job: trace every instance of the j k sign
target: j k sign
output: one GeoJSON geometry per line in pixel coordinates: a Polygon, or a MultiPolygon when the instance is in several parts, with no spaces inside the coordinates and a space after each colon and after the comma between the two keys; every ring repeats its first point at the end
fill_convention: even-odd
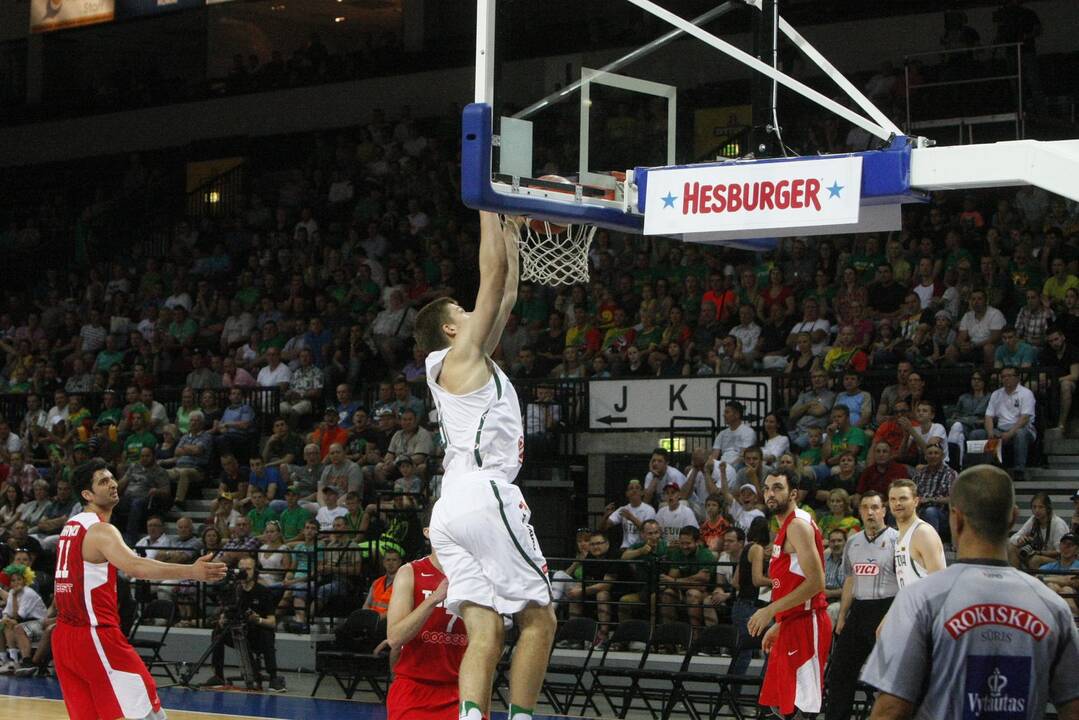
{"type": "Polygon", "coordinates": [[[650,169],[647,178],[644,233],[649,234],[674,234],[725,231],[801,228],[810,226],[853,224],[859,222],[862,158],[855,156],[807,160],[735,163],[667,169],[650,169]]]}

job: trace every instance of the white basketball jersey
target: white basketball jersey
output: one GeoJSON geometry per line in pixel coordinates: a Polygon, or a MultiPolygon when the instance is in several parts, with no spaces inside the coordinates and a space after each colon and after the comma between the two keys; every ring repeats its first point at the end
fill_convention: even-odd
{"type": "Polygon", "coordinates": [[[496,364],[488,360],[492,377],[484,386],[464,395],[457,395],[449,392],[438,384],[439,374],[450,347],[430,353],[426,358],[427,382],[437,409],[445,451],[443,466],[445,470],[444,484],[455,475],[480,470],[496,470],[511,484],[516,477],[523,461],[524,437],[521,411],[517,395],[509,379],[496,364]]]}
{"type": "MultiPolygon", "coordinates": [[[[911,585],[928,576],[928,572],[922,564],[915,561],[911,553],[911,544],[915,531],[922,525],[929,525],[923,520],[917,518],[895,544],[895,567],[896,577],[900,589],[911,585]]],[[[941,564],[944,564],[943,550],[941,552],[941,564]]]]}

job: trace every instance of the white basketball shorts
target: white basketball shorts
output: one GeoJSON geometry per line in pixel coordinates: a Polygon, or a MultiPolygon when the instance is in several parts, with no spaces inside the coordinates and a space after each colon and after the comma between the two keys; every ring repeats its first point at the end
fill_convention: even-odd
{"type": "Polygon", "coordinates": [[[530,511],[518,487],[508,483],[499,472],[481,470],[452,477],[448,475],[443,479],[443,492],[433,509],[429,530],[431,545],[449,581],[445,608],[458,616],[461,604],[467,602],[490,608],[503,615],[515,614],[531,604],[545,606],[552,601],[546,563],[530,521],[530,511]]]}

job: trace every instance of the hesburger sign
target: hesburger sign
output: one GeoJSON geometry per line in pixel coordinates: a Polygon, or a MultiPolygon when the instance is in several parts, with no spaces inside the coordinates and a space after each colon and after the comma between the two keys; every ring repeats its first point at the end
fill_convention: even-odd
{"type": "Polygon", "coordinates": [[[645,191],[645,234],[671,234],[793,228],[857,223],[859,219],[862,158],[856,156],[793,161],[747,162],[648,170],[645,191]]]}

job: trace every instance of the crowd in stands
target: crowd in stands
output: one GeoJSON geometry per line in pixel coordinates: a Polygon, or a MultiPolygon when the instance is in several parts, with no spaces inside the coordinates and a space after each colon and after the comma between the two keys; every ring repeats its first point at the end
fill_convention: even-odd
{"type": "MultiPolygon", "coordinates": [[[[423,388],[426,368],[411,339],[416,310],[433,298],[452,296],[467,304],[476,291],[477,218],[459,204],[453,119],[387,118],[377,112],[362,127],[307,139],[304,160],[281,168],[267,160],[229,215],[175,218],[162,254],[105,255],[91,225],[77,262],[62,272],[50,257],[41,269],[5,286],[0,305],[2,415],[0,419],[0,567],[25,548],[44,598],[59,528],[81,507],[69,483],[73,467],[95,456],[108,460],[122,487],[115,521],[133,546],[177,560],[216,550],[231,563],[256,553],[282,622],[303,626],[320,606],[354,603],[392,551],[407,560],[423,551],[422,515],[439,490],[438,429],[423,388]],[[194,503],[206,493],[215,498],[208,512],[194,503]]],[[[742,549],[768,543],[759,485],[769,467],[791,468],[803,476],[803,502],[830,536],[859,527],[852,511],[861,495],[907,477],[918,483],[925,519],[944,531],[949,487],[972,439],[999,438],[1017,481],[1045,433],[1065,434],[1079,369],[1079,206],[1032,187],[965,194],[941,193],[906,209],[901,233],[785,239],[766,254],[598,232],[590,251],[591,283],[568,288],[525,285],[494,357],[518,383],[526,415],[527,454],[553,449],[581,410],[559,394],[586,378],[773,374],[780,378],[772,414],[750,418],[738,402],[727,402],[713,450],[694,453],[683,472],[658,450],[644,479],[627,483],[625,506],[608,508],[599,527],[581,533],[565,596],[571,614],[594,608],[605,620],[649,606],[657,577],[660,607],[685,605],[697,625],[754,598],[765,570],[742,549]]],[[[1028,568],[1064,553],[1064,533],[1037,511],[1035,525],[1016,538],[1016,561],[1028,568]]],[[[165,588],[170,597],[185,598],[192,587],[165,588]]],[[[117,186],[140,187],[129,171],[117,186]]]]}

